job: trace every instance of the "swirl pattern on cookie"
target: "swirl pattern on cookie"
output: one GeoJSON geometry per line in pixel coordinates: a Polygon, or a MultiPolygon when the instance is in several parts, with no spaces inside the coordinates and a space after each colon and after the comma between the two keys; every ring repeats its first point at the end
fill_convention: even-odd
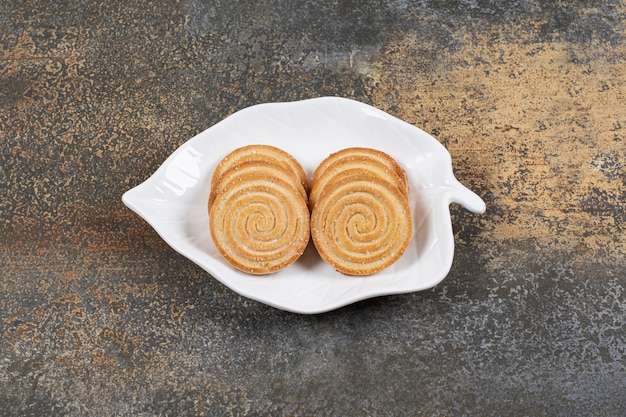
{"type": "MultiPolygon", "coordinates": [[[[321,257],[336,270],[344,274],[361,276],[374,274],[388,267],[397,261],[407,249],[412,236],[412,218],[408,200],[407,183],[402,181],[403,176],[392,174],[371,161],[360,161],[360,165],[354,165],[354,159],[346,165],[333,161],[338,167],[347,166],[344,170],[326,169],[321,176],[317,176],[311,186],[312,194],[315,190],[317,196],[312,203],[311,224],[311,233],[313,241],[321,257]]],[[[338,159],[352,160],[348,152],[338,159]]]]}
{"type": "MultiPolygon", "coordinates": [[[[307,204],[306,195],[299,178],[294,175],[290,169],[270,162],[258,160],[264,156],[248,156],[247,160],[241,160],[220,173],[218,179],[212,182],[215,188],[209,206],[210,230],[213,241],[220,255],[232,266],[247,273],[260,275],[280,271],[295,262],[303,253],[308,243],[310,235],[310,216],[307,204]]],[[[248,155],[260,155],[254,153],[248,155]]]]}

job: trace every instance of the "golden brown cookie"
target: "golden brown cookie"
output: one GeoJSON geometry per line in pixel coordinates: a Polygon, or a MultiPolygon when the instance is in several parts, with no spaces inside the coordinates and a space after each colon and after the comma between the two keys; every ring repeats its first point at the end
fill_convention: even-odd
{"type": "MultiPolygon", "coordinates": [[[[220,255],[232,266],[247,273],[260,275],[280,271],[295,262],[304,252],[310,237],[310,214],[308,208],[306,195],[300,177],[294,174],[292,163],[279,162],[274,158],[268,156],[267,147],[262,145],[256,153],[254,147],[249,147],[243,152],[238,149],[233,152],[234,157],[226,156],[227,161],[237,161],[218,165],[224,167],[217,170],[212,179],[211,201],[209,205],[210,230],[213,241],[220,255]]],[[[271,151],[272,155],[280,154],[282,150],[278,152],[271,151]]]]}
{"type": "Polygon", "coordinates": [[[378,152],[364,152],[360,147],[353,156],[350,151],[343,151],[339,157],[332,155],[333,163],[326,164],[317,170],[311,185],[312,194],[317,193],[313,200],[309,199],[311,210],[311,233],[313,241],[321,257],[336,270],[344,274],[361,276],[374,274],[388,267],[397,261],[407,249],[412,236],[412,219],[408,198],[408,188],[405,174],[399,176],[396,169],[401,169],[396,162],[392,164],[384,163],[386,167],[398,166],[391,171],[380,164],[386,157],[378,158],[375,163],[372,159],[362,158],[363,154],[374,154],[378,152]],[[341,161],[350,161],[347,165],[341,161]]]}

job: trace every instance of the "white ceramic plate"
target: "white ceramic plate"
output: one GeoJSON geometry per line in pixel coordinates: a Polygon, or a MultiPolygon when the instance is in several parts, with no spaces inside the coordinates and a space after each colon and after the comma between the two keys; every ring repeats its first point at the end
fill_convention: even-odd
{"type": "Polygon", "coordinates": [[[241,295],[287,311],[309,314],[324,312],[370,297],[418,291],[433,287],[447,276],[453,260],[454,240],[448,204],[455,201],[475,213],[483,213],[486,205],[479,197],[458,182],[453,174],[450,154],[438,141],[421,130],[369,105],[343,98],[325,97],[297,102],[260,104],[241,110],[194,137],[180,147],[144,182],[123,194],[123,202],[149,223],[172,248],[196,263],[221,282],[241,295]],[[211,239],[208,224],[207,202],[212,172],[219,161],[234,149],[252,143],[275,145],[290,153],[299,161],[310,176],[317,165],[329,154],[346,147],[359,146],[380,149],[395,158],[407,172],[410,189],[409,197],[414,220],[413,239],[405,254],[392,266],[370,277],[350,277],[339,274],[321,260],[312,243],[298,261],[281,272],[266,276],[252,276],[233,269],[220,257],[211,239]]]}

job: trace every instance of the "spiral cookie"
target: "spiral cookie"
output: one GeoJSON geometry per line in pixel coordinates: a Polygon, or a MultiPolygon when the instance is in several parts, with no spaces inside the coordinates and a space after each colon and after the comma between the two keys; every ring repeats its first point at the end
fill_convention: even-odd
{"type": "Polygon", "coordinates": [[[355,156],[349,151],[342,151],[342,156],[331,155],[332,163],[322,162],[314,175],[311,187],[311,195],[315,194],[314,201],[309,200],[309,205],[312,209],[311,218],[311,233],[313,241],[321,257],[336,270],[347,275],[371,275],[384,269],[396,262],[406,250],[412,235],[412,219],[408,199],[407,181],[404,172],[397,172],[400,168],[395,161],[385,169],[386,163],[378,164],[390,156],[374,150],[372,154],[383,155],[376,161],[360,158],[370,152],[356,147],[355,156]]]}
{"type": "Polygon", "coordinates": [[[285,268],[297,260],[303,253],[308,243],[310,235],[310,219],[305,190],[300,177],[291,165],[267,156],[283,153],[279,150],[268,152],[268,146],[260,145],[255,153],[254,145],[247,147],[243,158],[241,149],[236,150],[224,159],[237,162],[220,164],[214,173],[209,208],[210,221],[209,226],[213,241],[220,255],[232,266],[242,271],[252,274],[268,274],[285,268]]]}

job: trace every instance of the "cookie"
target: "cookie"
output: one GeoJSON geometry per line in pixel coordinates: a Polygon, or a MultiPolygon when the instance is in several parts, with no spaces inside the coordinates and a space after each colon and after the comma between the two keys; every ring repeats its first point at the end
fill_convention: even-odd
{"type": "Polygon", "coordinates": [[[412,218],[408,197],[408,182],[404,173],[396,162],[388,163],[389,156],[378,151],[359,148],[353,151],[349,150],[341,151],[341,155],[333,154],[331,163],[325,161],[317,168],[311,184],[311,194],[315,193],[314,198],[309,197],[309,205],[311,209],[311,234],[313,242],[322,259],[338,271],[346,275],[362,276],[371,275],[386,269],[397,261],[406,250],[412,237],[412,218]],[[376,155],[375,160],[369,159],[369,155],[376,155]]]}
{"type": "Polygon", "coordinates": [[[310,239],[310,213],[308,209],[307,196],[299,172],[302,168],[294,169],[292,157],[282,158],[284,151],[277,149],[270,149],[265,145],[252,145],[243,150],[237,149],[220,163],[213,176],[209,208],[209,225],[212,239],[218,252],[231,266],[246,273],[258,275],[267,274],[279,271],[294,263],[303,253],[310,239]],[[274,158],[273,155],[281,155],[281,159],[274,158]]]}

